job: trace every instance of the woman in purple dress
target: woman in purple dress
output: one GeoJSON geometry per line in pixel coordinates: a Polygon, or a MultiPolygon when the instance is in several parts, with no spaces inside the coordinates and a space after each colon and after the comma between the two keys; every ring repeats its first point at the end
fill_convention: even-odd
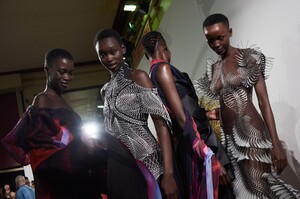
{"type": "MultiPolygon", "coordinates": [[[[68,88],[69,84],[72,80],[74,69],[74,61],[72,55],[67,51],[63,49],[52,49],[46,53],[45,59],[44,70],[46,74],[46,85],[45,90],[36,95],[32,103],[27,109],[11,132],[1,140],[7,150],[18,163],[25,165],[31,164],[35,180],[36,197],[44,199],[87,198],[99,198],[101,191],[101,178],[95,178],[88,174],[92,166],[88,165],[92,157],[87,153],[88,149],[86,144],[83,143],[81,133],[82,124],[81,119],[67,103],[62,96],[62,92],[68,88]],[[97,191],[93,191],[95,185],[99,185],[97,191]]],[[[98,163],[99,167],[103,166],[105,169],[105,158],[98,158],[104,161],[98,163]]],[[[97,157],[106,157],[99,149],[97,157]]]]}

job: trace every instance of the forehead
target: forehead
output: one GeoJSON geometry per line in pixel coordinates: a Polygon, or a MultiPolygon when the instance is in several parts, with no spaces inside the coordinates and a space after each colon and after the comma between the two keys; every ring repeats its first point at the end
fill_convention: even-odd
{"type": "Polygon", "coordinates": [[[55,59],[54,63],[54,67],[59,68],[63,67],[64,68],[68,68],[66,69],[73,70],[74,68],[74,61],[70,59],[64,58],[59,58],[55,59]]]}
{"type": "Polygon", "coordinates": [[[222,33],[230,31],[229,30],[229,29],[226,24],[219,22],[221,23],[217,23],[203,28],[205,36],[206,35],[218,33],[222,33]]]}
{"type": "Polygon", "coordinates": [[[114,48],[121,47],[121,45],[117,40],[116,38],[112,37],[108,37],[101,39],[96,42],[96,48],[99,52],[99,50],[104,50],[108,48],[114,48]]]}

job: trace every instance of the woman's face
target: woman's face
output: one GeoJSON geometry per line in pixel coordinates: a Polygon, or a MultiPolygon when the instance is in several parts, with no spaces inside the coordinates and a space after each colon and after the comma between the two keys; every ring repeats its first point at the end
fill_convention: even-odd
{"type": "Polygon", "coordinates": [[[10,185],[6,184],[4,186],[5,191],[6,190],[10,190],[10,185]]]}
{"type": "Polygon", "coordinates": [[[63,58],[57,58],[54,62],[52,67],[48,67],[44,70],[46,70],[48,74],[48,86],[53,89],[59,91],[63,91],[68,88],[70,82],[72,81],[74,69],[74,61],[69,59],[63,58]]]}
{"type": "Polygon", "coordinates": [[[107,70],[108,70],[112,73],[116,73],[120,68],[124,62],[123,55],[125,54],[126,50],[125,46],[124,45],[119,43],[114,37],[107,37],[96,42],[96,43],[95,47],[100,61],[107,70]]]}
{"type": "Polygon", "coordinates": [[[230,45],[230,38],[232,35],[232,30],[228,28],[225,24],[221,23],[216,23],[216,24],[206,27],[204,27],[204,33],[207,39],[207,42],[211,49],[217,53],[219,55],[223,57],[226,56],[227,51],[230,45]]]}

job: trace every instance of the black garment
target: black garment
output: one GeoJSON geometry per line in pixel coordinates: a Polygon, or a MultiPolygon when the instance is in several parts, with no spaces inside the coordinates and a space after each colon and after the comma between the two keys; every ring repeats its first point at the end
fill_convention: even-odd
{"type": "MultiPolygon", "coordinates": [[[[187,74],[180,71],[176,68],[170,64],[171,71],[175,79],[175,85],[178,93],[181,99],[185,111],[189,113],[193,118],[196,124],[201,137],[209,148],[215,153],[221,165],[225,168],[227,173],[231,180],[235,178],[230,160],[220,141],[217,137],[212,127],[210,126],[209,121],[206,116],[206,112],[204,108],[200,107],[198,103],[198,97],[196,93],[195,89],[190,78],[187,74]]],[[[160,62],[151,66],[151,79],[155,87],[157,87],[159,95],[166,106],[169,107],[165,96],[159,86],[156,80],[156,72],[159,65],[164,62],[160,62]]],[[[219,185],[219,198],[226,199],[234,198],[233,192],[231,187],[223,186],[219,185]]],[[[177,122],[175,118],[171,117],[172,121],[175,126],[173,128],[176,134],[176,130],[182,130],[178,125],[176,127],[177,122]]]]}

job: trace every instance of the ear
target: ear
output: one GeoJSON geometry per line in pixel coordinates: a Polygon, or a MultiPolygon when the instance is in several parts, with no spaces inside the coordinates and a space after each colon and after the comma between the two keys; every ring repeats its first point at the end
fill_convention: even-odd
{"type": "Polygon", "coordinates": [[[45,72],[49,72],[49,68],[47,64],[46,66],[45,64],[44,69],[45,72]]]}
{"type": "Polygon", "coordinates": [[[122,50],[123,56],[126,52],[126,48],[124,44],[122,44],[121,46],[122,48],[122,50]]]}
{"type": "Polygon", "coordinates": [[[229,29],[230,37],[232,37],[232,32],[233,34],[232,28],[229,29]]]}

